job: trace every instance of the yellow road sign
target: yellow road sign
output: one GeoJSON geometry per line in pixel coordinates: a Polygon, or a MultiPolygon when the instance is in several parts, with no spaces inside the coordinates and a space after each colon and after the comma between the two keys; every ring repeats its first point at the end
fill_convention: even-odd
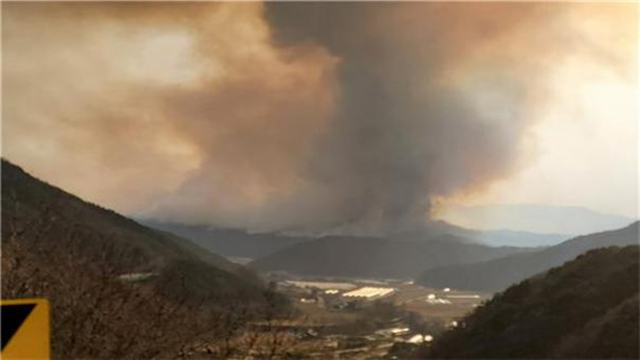
{"type": "Polygon", "coordinates": [[[2,348],[0,352],[2,360],[19,359],[50,359],[50,325],[49,304],[47,300],[43,299],[27,299],[5,300],[0,300],[1,310],[1,344],[2,348]]]}

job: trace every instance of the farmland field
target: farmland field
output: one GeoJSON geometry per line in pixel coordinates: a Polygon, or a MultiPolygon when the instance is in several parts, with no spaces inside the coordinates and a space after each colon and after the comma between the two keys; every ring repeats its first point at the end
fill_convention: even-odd
{"type": "Polygon", "coordinates": [[[298,321],[291,324],[298,329],[303,328],[309,329],[313,335],[305,338],[298,346],[314,356],[321,358],[363,358],[380,357],[396,342],[414,343],[418,339],[431,342],[443,329],[453,326],[467,313],[490,296],[490,294],[464,291],[453,289],[430,289],[408,282],[388,280],[371,280],[340,278],[318,278],[308,279],[297,277],[293,279],[281,279],[278,283],[281,290],[289,296],[299,314],[298,321]]]}

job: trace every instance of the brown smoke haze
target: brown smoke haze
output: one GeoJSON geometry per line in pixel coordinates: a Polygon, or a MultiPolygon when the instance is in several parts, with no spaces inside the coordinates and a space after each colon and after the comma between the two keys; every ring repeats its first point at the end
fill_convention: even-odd
{"type": "Polygon", "coordinates": [[[628,51],[636,46],[636,12],[632,4],[408,3],[3,3],[3,155],[36,175],[92,201],[129,213],[159,219],[263,231],[322,231],[379,232],[394,231],[424,225],[434,200],[476,191],[519,170],[536,152],[527,134],[549,102],[548,82],[552,69],[569,57],[586,57],[622,76],[635,76],[635,63],[629,63],[628,51]]]}

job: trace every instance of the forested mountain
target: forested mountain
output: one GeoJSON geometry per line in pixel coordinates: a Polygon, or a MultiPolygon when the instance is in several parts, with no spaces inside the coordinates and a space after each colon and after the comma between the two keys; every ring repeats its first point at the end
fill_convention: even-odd
{"type": "Polygon", "coordinates": [[[229,332],[229,317],[265,306],[264,296],[266,289],[252,272],[205,250],[185,239],[143,226],[114,212],[89,203],[32,177],[17,166],[2,160],[2,294],[4,298],[45,297],[52,303],[54,356],[62,358],[131,357],[147,357],[175,355],[205,333],[212,341],[229,332]]]}
{"type": "Polygon", "coordinates": [[[521,358],[602,358],[635,359],[639,358],[639,247],[635,245],[591,250],[560,266],[512,286],[477,308],[474,312],[459,322],[459,326],[445,333],[430,346],[419,353],[422,357],[439,359],[450,358],[516,359],[521,358]]]}
{"type": "Polygon", "coordinates": [[[448,287],[475,290],[500,290],[521,280],[550,268],[561,264],[590,249],[609,246],[620,246],[638,244],[638,221],[624,228],[578,237],[566,241],[558,245],[537,251],[513,255],[489,261],[459,265],[451,265],[434,268],[426,271],[417,278],[418,283],[430,287],[448,287]]]}

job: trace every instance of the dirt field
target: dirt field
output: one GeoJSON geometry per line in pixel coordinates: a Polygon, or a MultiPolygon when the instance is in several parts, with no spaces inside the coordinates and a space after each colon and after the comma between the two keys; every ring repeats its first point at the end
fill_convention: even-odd
{"type": "Polygon", "coordinates": [[[491,297],[491,294],[486,293],[451,290],[446,292],[442,289],[431,289],[411,284],[397,286],[398,291],[394,294],[393,299],[394,303],[398,305],[403,305],[407,310],[416,312],[426,318],[437,318],[447,322],[462,317],[473,309],[475,305],[479,305],[483,301],[491,297]],[[430,300],[444,300],[450,303],[445,303],[429,302],[429,295],[435,298],[430,300]]]}

